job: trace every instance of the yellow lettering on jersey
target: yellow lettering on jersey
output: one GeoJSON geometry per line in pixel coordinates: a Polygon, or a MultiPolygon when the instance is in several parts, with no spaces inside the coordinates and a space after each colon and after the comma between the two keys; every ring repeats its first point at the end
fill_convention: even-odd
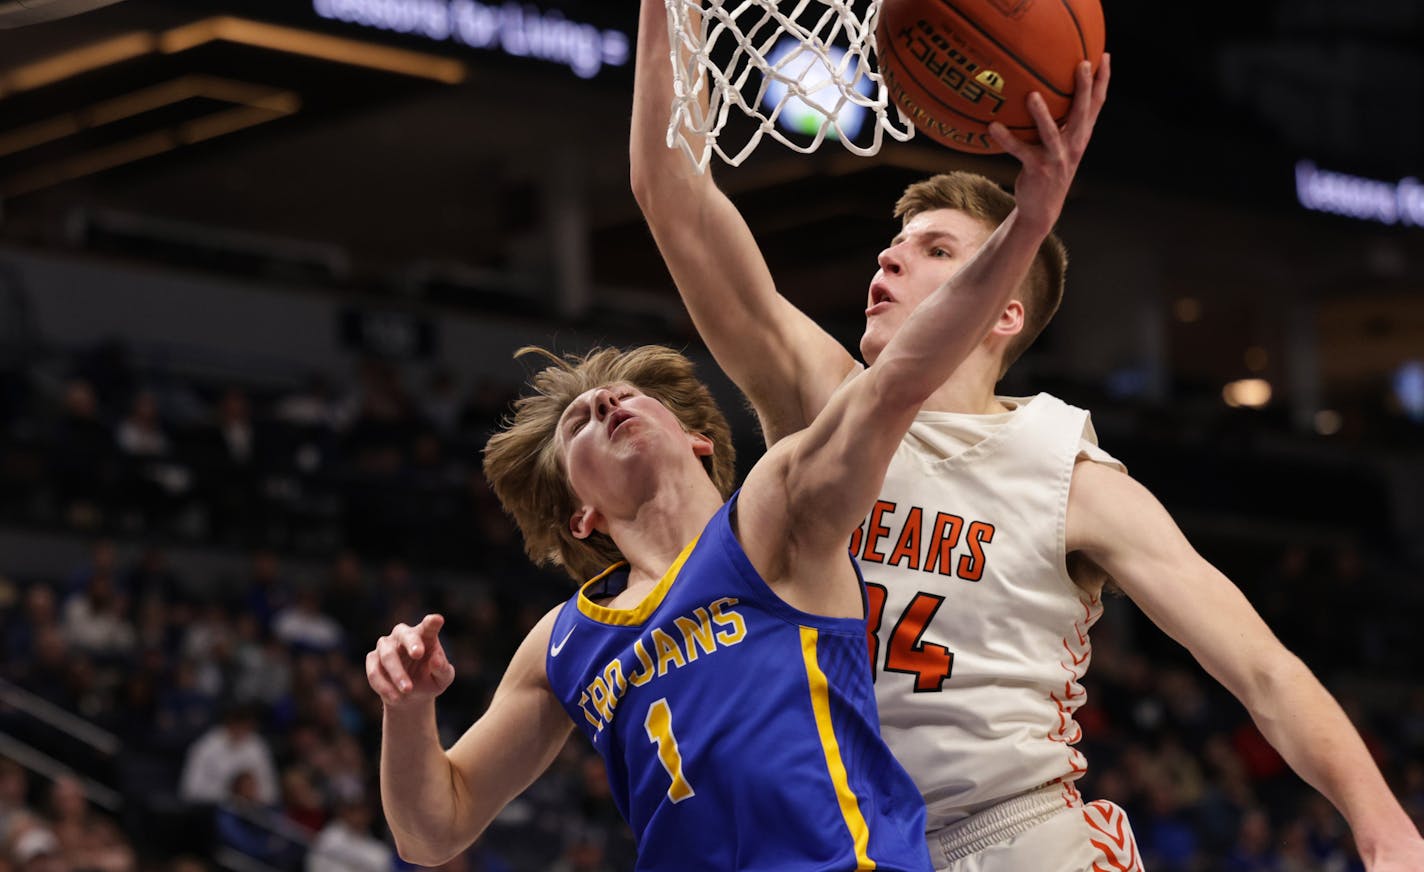
{"type": "Polygon", "coordinates": [[[590,700],[590,695],[586,692],[581,695],[578,704],[590,724],[595,727],[596,731],[601,732],[604,724],[591,713],[587,707],[590,700]]]}
{"type": "Polygon", "coordinates": [[[746,636],[746,625],[741,615],[735,611],[730,611],[730,606],[736,605],[739,601],[735,598],[725,597],[714,602],[710,606],[713,622],[719,626],[730,628],[716,634],[716,639],[724,645],[729,646],[740,643],[746,636]]]}
{"type": "Polygon", "coordinates": [[[691,618],[683,616],[675,619],[676,626],[681,631],[687,656],[689,662],[695,661],[698,656],[697,648],[701,647],[705,653],[712,654],[717,649],[709,615],[705,609],[700,607],[695,610],[696,622],[691,618]]]}
{"type": "Polygon", "coordinates": [[[658,653],[658,661],[657,676],[662,677],[668,670],[668,664],[673,663],[676,667],[680,668],[686,665],[687,661],[681,649],[673,638],[660,628],[653,628],[650,634],[654,645],[658,653]]]}
{"type": "Polygon", "coordinates": [[[642,672],[630,675],[628,681],[633,686],[643,686],[655,676],[654,664],[642,640],[635,641],[634,652],[642,668],[642,672]]]}
{"type": "Polygon", "coordinates": [[[605,669],[603,679],[609,690],[608,708],[611,713],[628,688],[622,672],[621,662],[615,658],[605,669]]]}
{"type": "Polygon", "coordinates": [[[610,721],[612,717],[610,701],[610,692],[602,677],[596,677],[588,688],[594,707],[605,722],[610,721]]]}

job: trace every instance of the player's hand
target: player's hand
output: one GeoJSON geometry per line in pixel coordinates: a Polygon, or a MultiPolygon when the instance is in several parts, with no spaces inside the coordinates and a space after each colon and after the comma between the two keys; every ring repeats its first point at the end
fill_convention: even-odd
{"type": "Polygon", "coordinates": [[[455,671],[439,641],[438,634],[444,623],[443,615],[430,614],[414,627],[399,623],[389,634],[380,638],[375,647],[366,657],[366,672],[370,686],[381,698],[388,708],[404,707],[425,702],[444,692],[454,680],[455,671]]]}
{"type": "Polygon", "coordinates": [[[990,124],[989,133],[996,144],[1020,161],[1022,166],[1015,184],[1015,196],[1020,214],[1049,232],[1057,221],[1070,186],[1091,137],[1094,125],[1105,102],[1110,76],[1110,56],[1104,53],[1095,76],[1086,60],[1077,68],[1073,101],[1062,129],[1054,121],[1041,94],[1033,91],[1027,99],[1028,109],[1036,124],[1041,143],[1036,145],[1019,140],[1001,122],[990,124]]]}

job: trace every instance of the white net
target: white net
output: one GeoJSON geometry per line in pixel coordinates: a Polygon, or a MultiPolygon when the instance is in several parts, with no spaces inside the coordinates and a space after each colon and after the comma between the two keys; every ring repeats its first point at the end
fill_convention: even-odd
{"type": "Polygon", "coordinates": [[[800,153],[812,153],[827,139],[836,140],[858,156],[878,153],[886,134],[902,142],[913,136],[913,126],[897,111],[887,111],[886,87],[870,59],[875,50],[875,26],[880,0],[666,0],[675,92],[668,130],[668,145],[680,147],[701,172],[714,152],[733,167],[740,164],[767,135],[800,153]],[[724,148],[721,138],[733,106],[756,122],[742,144],[724,148]],[[874,126],[863,138],[860,133],[866,123],[874,126]]]}

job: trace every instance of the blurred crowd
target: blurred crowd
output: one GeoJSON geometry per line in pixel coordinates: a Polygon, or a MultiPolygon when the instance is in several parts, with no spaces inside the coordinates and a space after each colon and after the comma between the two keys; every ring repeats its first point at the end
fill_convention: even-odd
{"type": "MultiPolygon", "coordinates": [[[[482,712],[518,641],[544,612],[573,591],[562,576],[531,568],[479,472],[479,448],[512,397],[505,390],[430,367],[418,378],[387,361],[365,360],[347,384],[314,377],[299,386],[140,376],[121,346],[108,343],[55,368],[0,371],[0,522],[16,529],[58,531],[89,543],[85,560],[18,572],[0,556],[0,736],[0,872],[196,872],[229,869],[373,872],[403,868],[382,821],[377,774],[381,704],[365,683],[364,654],[392,626],[437,610],[447,617],[444,641],[458,676],[438,707],[442,737],[450,743],[482,712]],[[33,715],[38,705],[77,716],[112,738],[117,749],[97,746],[33,715]],[[221,553],[236,570],[206,570],[174,557],[179,553],[221,553]],[[45,771],[31,752],[65,762],[72,771],[45,771]]],[[[1341,872],[1363,868],[1338,815],[1287,770],[1235,702],[1119,597],[1094,632],[1094,658],[1081,720],[1090,767],[1083,794],[1112,799],[1128,809],[1149,868],[1159,872],[1341,872]]],[[[1197,543],[1244,590],[1274,629],[1336,691],[1415,820],[1424,821],[1424,657],[1414,624],[1421,578],[1347,531],[1328,543],[1266,537],[1246,547],[1239,537],[1197,543]]],[[[634,846],[610,799],[599,759],[575,737],[547,775],[508,808],[475,846],[445,867],[452,872],[593,872],[631,868],[634,846]]],[[[1169,470],[1173,454],[1143,449],[1135,468],[1150,479],[1169,470]]],[[[755,443],[742,448],[743,469],[755,455],[755,443]]],[[[1219,479],[1201,499],[1222,499],[1219,479]]]]}
{"type": "MultiPolygon", "coordinates": [[[[397,863],[380,819],[377,767],[381,708],[364,675],[364,654],[388,628],[437,610],[448,617],[443,639],[458,675],[439,706],[442,735],[450,743],[482,712],[520,638],[567,591],[535,579],[526,589],[441,590],[397,560],[372,567],[343,552],[315,579],[295,579],[271,550],[253,553],[246,577],[223,580],[221,595],[196,596],[197,587],[170,568],[161,549],[146,548],[126,563],[106,539],[95,545],[91,559],[61,578],[6,581],[0,614],[5,650],[3,678],[44,701],[79,716],[119,739],[119,754],[98,754],[13,710],[0,710],[0,730],[64,760],[90,760],[85,776],[114,787],[125,803],[117,815],[106,814],[85,799],[80,783],[65,776],[43,785],[12,760],[0,761],[0,841],[15,870],[69,870],[210,869],[212,860],[233,851],[278,870],[391,870],[397,863]]],[[[608,795],[600,760],[579,743],[572,743],[547,776],[502,816],[476,850],[445,867],[452,872],[537,869],[593,870],[626,868],[632,847],[608,795]]]]}

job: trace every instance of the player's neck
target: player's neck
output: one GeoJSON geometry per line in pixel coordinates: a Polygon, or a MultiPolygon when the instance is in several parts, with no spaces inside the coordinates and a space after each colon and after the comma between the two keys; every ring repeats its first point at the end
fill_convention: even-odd
{"type": "Polygon", "coordinates": [[[921,406],[922,411],[951,412],[965,414],[996,414],[1008,410],[997,398],[995,392],[998,379],[998,362],[976,354],[965,361],[921,406]]]}
{"type": "Polygon", "coordinates": [[[628,515],[607,518],[609,533],[628,562],[630,570],[629,587],[658,581],[689,542],[698,536],[723,502],[716,488],[704,474],[701,481],[687,481],[660,487],[643,501],[628,515]]]}

